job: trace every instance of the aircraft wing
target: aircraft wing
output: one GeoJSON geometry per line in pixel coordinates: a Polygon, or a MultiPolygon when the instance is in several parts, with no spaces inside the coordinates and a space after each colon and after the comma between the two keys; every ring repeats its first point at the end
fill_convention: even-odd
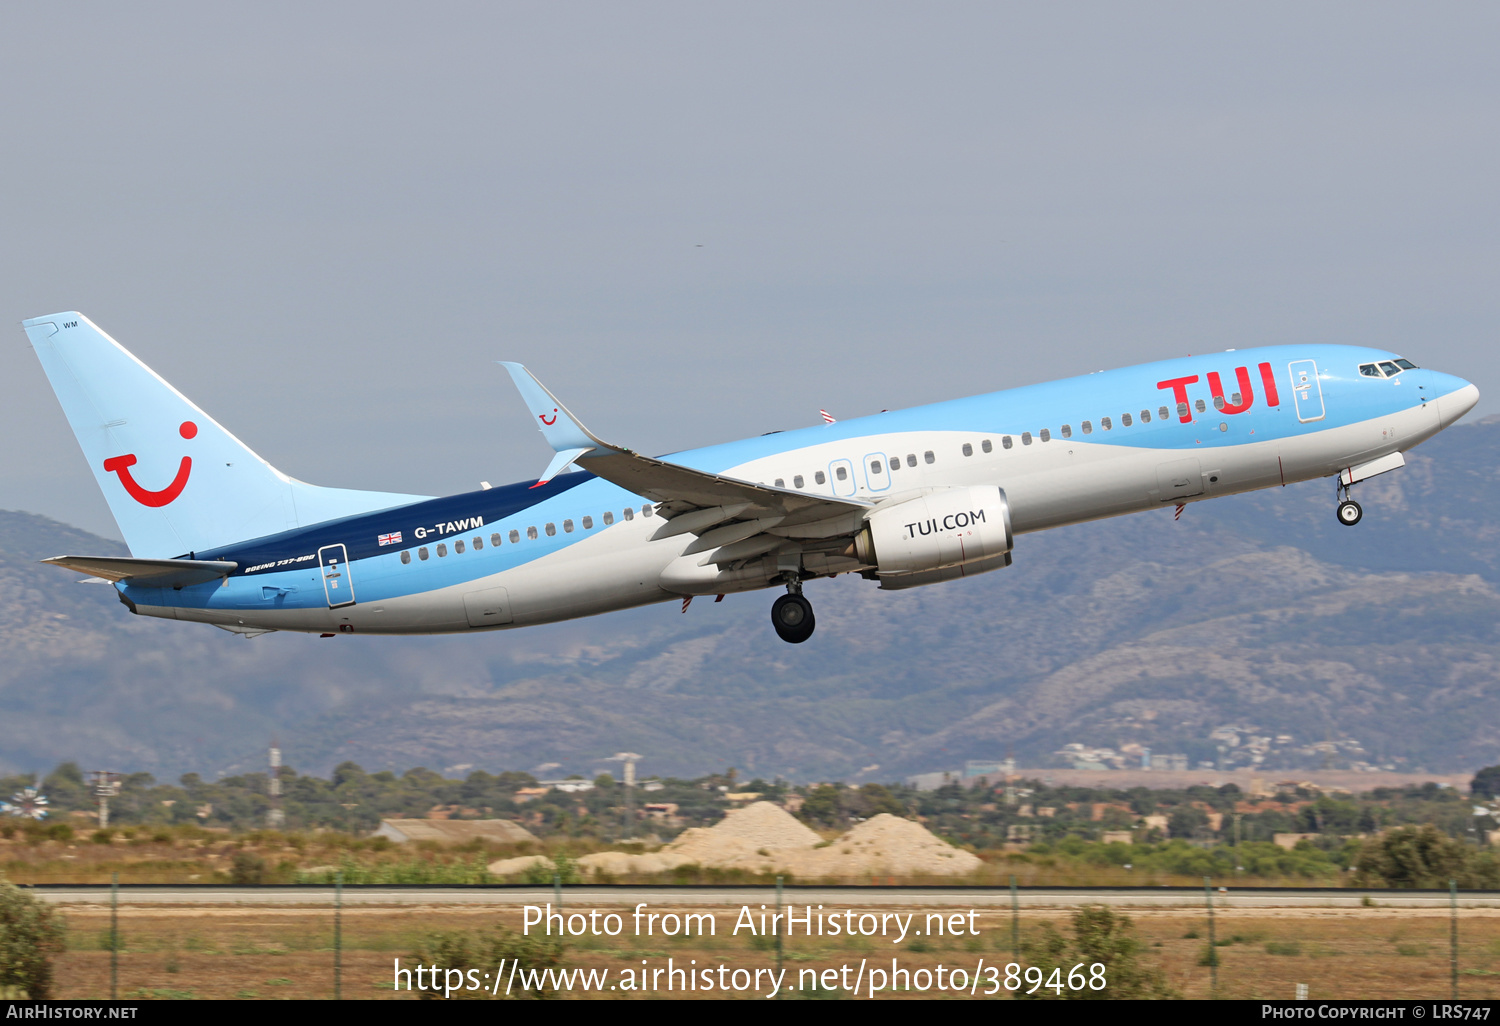
{"type": "Polygon", "coordinates": [[[229,561],[193,560],[185,559],[144,559],[102,556],[57,556],[40,561],[111,582],[126,581],[151,587],[171,587],[178,588],[204,583],[225,577],[239,567],[237,562],[229,561]]]}
{"type": "Polygon", "coordinates": [[[521,363],[503,362],[556,455],[539,483],[543,483],[572,464],[657,503],[662,516],[677,521],[657,532],[660,537],[689,532],[699,534],[729,521],[759,521],[763,529],[777,528],[777,533],[824,537],[854,532],[873,503],[846,497],[838,498],[763,485],[702,471],[643,455],[603,441],[587,429],[521,363]],[[829,521],[826,533],[814,526],[829,521]]]}

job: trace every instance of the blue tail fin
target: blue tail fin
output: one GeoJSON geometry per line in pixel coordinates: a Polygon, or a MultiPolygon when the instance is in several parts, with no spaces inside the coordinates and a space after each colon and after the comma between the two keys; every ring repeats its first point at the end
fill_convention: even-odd
{"type": "Polygon", "coordinates": [[[276,470],[82,315],[72,311],[22,322],[133,556],[151,558],[176,556],[350,515],[420,501],[424,496],[325,488],[304,484],[276,470]]]}

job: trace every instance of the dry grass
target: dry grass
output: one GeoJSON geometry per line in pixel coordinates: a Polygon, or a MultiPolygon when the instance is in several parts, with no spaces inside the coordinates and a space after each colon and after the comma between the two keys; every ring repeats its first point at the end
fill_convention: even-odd
{"type": "MultiPolygon", "coordinates": [[[[1343,909],[1229,909],[1217,911],[1219,995],[1232,998],[1291,999],[1297,983],[1308,983],[1312,998],[1445,998],[1449,990],[1447,911],[1374,908],[1343,909]]],[[[119,956],[120,996],[222,998],[329,998],[333,992],[333,911],[291,907],[192,907],[127,905],[119,913],[124,944],[119,956]]],[[[451,906],[357,907],[344,909],[344,997],[391,998],[392,959],[406,957],[429,931],[519,927],[520,910],[451,906]]],[[[899,957],[904,968],[966,967],[1010,961],[1010,917],[1006,910],[980,914],[980,937],[909,938],[900,947],[880,938],[793,937],[784,942],[788,973],[899,957]]],[[[708,911],[718,914],[718,934],[710,938],[579,938],[569,942],[565,965],[608,969],[665,964],[666,959],[753,969],[774,966],[774,952],[764,943],[729,935],[738,907],[719,906],[694,910],[673,906],[673,911],[708,911]]],[[[1207,943],[1207,922],[1201,911],[1130,909],[1149,960],[1163,967],[1172,986],[1189,998],[1210,996],[1210,969],[1198,964],[1207,943]]],[[[66,907],[70,949],[56,965],[60,998],[108,997],[107,907],[66,907]]],[[[1460,912],[1460,995],[1469,999],[1500,998],[1500,910],[1463,908],[1460,912]]],[[[1024,912],[1020,918],[1023,939],[1047,923],[1066,928],[1066,910],[1024,912]]]]}

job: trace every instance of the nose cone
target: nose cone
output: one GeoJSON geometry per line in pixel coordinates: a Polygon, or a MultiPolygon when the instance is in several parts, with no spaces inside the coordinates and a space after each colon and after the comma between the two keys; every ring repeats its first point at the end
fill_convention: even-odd
{"type": "Polygon", "coordinates": [[[1468,413],[1478,403],[1479,391],[1474,384],[1455,379],[1459,387],[1440,396],[1438,400],[1438,408],[1440,427],[1446,428],[1468,413]]]}

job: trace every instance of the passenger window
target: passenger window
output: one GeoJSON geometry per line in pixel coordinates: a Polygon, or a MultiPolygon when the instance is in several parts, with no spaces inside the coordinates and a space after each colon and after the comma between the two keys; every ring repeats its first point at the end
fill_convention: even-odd
{"type": "Polygon", "coordinates": [[[1111,418],[1106,416],[1102,418],[1100,423],[1101,427],[1104,431],[1108,431],[1112,430],[1112,425],[1111,418]]]}
{"type": "Polygon", "coordinates": [[[400,554],[400,560],[402,564],[409,564],[411,561],[410,551],[402,551],[400,554]]]}
{"type": "Polygon", "coordinates": [[[626,521],[633,521],[635,515],[633,507],[625,507],[623,511],[623,516],[626,521]]]}
{"type": "Polygon", "coordinates": [[[499,547],[502,543],[501,535],[497,533],[492,533],[490,540],[492,547],[499,547]]]}
{"type": "Polygon", "coordinates": [[[1377,378],[1382,376],[1374,363],[1369,364],[1364,364],[1359,366],[1360,375],[1377,378]]]}
{"type": "Polygon", "coordinates": [[[1021,439],[1023,446],[1028,446],[1032,444],[1032,437],[1030,432],[1022,432],[1021,439]]]}
{"type": "Polygon", "coordinates": [[[644,504],[641,508],[641,514],[645,517],[650,517],[655,513],[655,508],[650,504],[644,504]]]}
{"type": "Polygon", "coordinates": [[[1381,362],[1380,367],[1385,372],[1388,377],[1393,377],[1400,373],[1401,369],[1391,362],[1381,362]]]}
{"type": "Polygon", "coordinates": [[[893,472],[899,470],[901,466],[901,461],[899,457],[894,457],[890,459],[890,468],[893,472]]]}
{"type": "Polygon", "coordinates": [[[1213,404],[1216,410],[1223,411],[1226,402],[1222,396],[1215,395],[1213,398],[1213,404]]]}
{"type": "Polygon", "coordinates": [[[1088,435],[1092,433],[1093,427],[1091,421],[1087,420],[1084,420],[1081,425],[1083,434],[1088,435]]]}
{"type": "Polygon", "coordinates": [[[602,516],[602,521],[605,526],[611,526],[614,522],[614,517],[612,511],[606,511],[602,516]]]}
{"type": "Polygon", "coordinates": [[[483,549],[484,545],[482,538],[477,536],[472,539],[472,545],[475,550],[478,551],[483,549]]]}
{"type": "Polygon", "coordinates": [[[592,516],[584,516],[581,521],[583,529],[590,530],[594,527],[592,516]]]}
{"type": "Polygon", "coordinates": [[[1063,438],[1072,438],[1072,430],[1070,425],[1064,424],[1061,428],[1061,434],[1063,438]]]}
{"type": "MultiPolygon", "coordinates": [[[[518,530],[511,530],[509,533],[509,539],[512,544],[517,544],[520,540],[520,534],[518,530]]],[[[533,533],[532,537],[534,537],[533,533]]]]}
{"type": "Polygon", "coordinates": [[[1168,407],[1163,406],[1158,409],[1158,418],[1164,421],[1168,419],[1170,415],[1168,407]]]}
{"type": "Polygon", "coordinates": [[[555,522],[547,522],[544,527],[545,532],[548,537],[553,537],[557,534],[555,522]]]}
{"type": "Polygon", "coordinates": [[[1124,413],[1121,418],[1121,425],[1127,427],[1132,426],[1133,422],[1130,413],[1124,413]]]}
{"type": "Polygon", "coordinates": [[[1142,424],[1151,422],[1151,415],[1149,410],[1142,410],[1140,413],[1140,420],[1142,424]]]}
{"type": "Polygon", "coordinates": [[[877,475],[883,474],[884,470],[884,465],[882,461],[878,459],[871,461],[870,468],[872,474],[877,475]]]}
{"type": "Polygon", "coordinates": [[[1039,437],[1042,442],[1047,442],[1051,440],[1050,431],[1044,428],[1040,430],[1039,437]]]}
{"type": "Polygon", "coordinates": [[[838,466],[835,470],[836,478],[841,481],[847,480],[848,476],[847,469],[843,466],[838,466]]]}
{"type": "Polygon", "coordinates": [[[985,453],[991,453],[993,449],[992,443],[990,439],[984,439],[981,443],[981,450],[985,453]]]}
{"type": "Polygon", "coordinates": [[[1233,392],[1230,400],[1231,404],[1238,406],[1241,405],[1242,395],[1238,392],[1233,392]]]}
{"type": "Polygon", "coordinates": [[[1409,360],[1402,358],[1398,358],[1395,362],[1398,366],[1404,369],[1417,369],[1417,366],[1409,360]]]}
{"type": "Polygon", "coordinates": [[[774,482],[775,487],[780,488],[784,488],[785,486],[784,479],[780,478],[776,478],[774,482]]]}
{"type": "Polygon", "coordinates": [[[817,484],[821,485],[826,483],[826,476],[822,470],[815,472],[814,480],[817,484]]]}
{"type": "Polygon", "coordinates": [[[534,525],[527,528],[526,533],[528,540],[537,540],[539,536],[537,528],[534,525]]]}
{"type": "Polygon", "coordinates": [[[935,455],[933,451],[929,450],[924,453],[924,459],[925,463],[930,465],[935,462],[935,455]]]}
{"type": "Polygon", "coordinates": [[[436,547],[436,553],[439,558],[445,557],[447,554],[447,549],[445,543],[439,543],[436,547]]]}
{"type": "Polygon", "coordinates": [[[1002,436],[1002,447],[1008,450],[1013,447],[1012,436],[1005,435],[1007,436],[1002,436]]]}
{"type": "Polygon", "coordinates": [[[465,544],[463,540],[455,541],[454,550],[456,554],[462,554],[465,550],[465,544]]]}
{"type": "Polygon", "coordinates": [[[801,475],[794,475],[793,482],[794,488],[801,489],[804,487],[804,477],[801,475]]]}
{"type": "Polygon", "coordinates": [[[563,522],[563,529],[565,533],[572,533],[574,530],[574,522],[570,519],[565,519],[563,522]]]}
{"type": "Polygon", "coordinates": [[[915,468],[918,464],[916,454],[908,454],[906,458],[906,465],[910,468],[915,468]]]}
{"type": "Polygon", "coordinates": [[[429,553],[427,547],[420,547],[418,551],[419,559],[424,561],[429,558],[429,553]]]}
{"type": "Polygon", "coordinates": [[[1200,398],[1195,401],[1196,411],[1201,414],[1205,412],[1206,408],[1205,402],[1200,398]]]}
{"type": "Polygon", "coordinates": [[[966,442],[962,446],[961,450],[964,457],[971,457],[973,454],[973,448],[971,443],[966,442]]]}
{"type": "Polygon", "coordinates": [[[1177,413],[1179,417],[1185,419],[1189,417],[1189,405],[1185,402],[1177,402],[1177,413]]]}

